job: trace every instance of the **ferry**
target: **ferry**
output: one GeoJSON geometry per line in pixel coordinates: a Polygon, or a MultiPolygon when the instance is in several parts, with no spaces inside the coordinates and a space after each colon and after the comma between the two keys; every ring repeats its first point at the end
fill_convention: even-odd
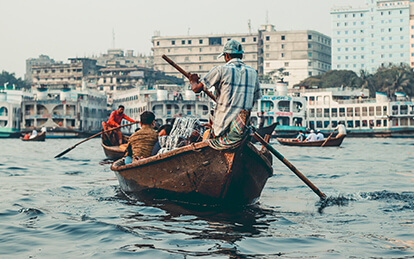
{"type": "Polygon", "coordinates": [[[106,95],[99,92],[85,89],[77,90],[67,88],[61,89],[36,88],[33,100],[23,100],[22,105],[22,121],[21,132],[29,132],[35,129],[46,127],[47,133],[46,138],[62,138],[85,137],[98,132],[102,130],[102,121],[107,119],[107,99],[106,95]]]}
{"type": "Polygon", "coordinates": [[[414,137],[414,108],[413,101],[401,93],[396,93],[392,100],[388,98],[386,94],[382,93],[376,93],[376,98],[367,98],[369,94],[368,90],[361,91],[348,88],[342,87],[338,88],[310,89],[302,90],[301,95],[307,99],[306,111],[307,115],[306,122],[308,128],[320,130],[324,133],[328,134],[334,130],[338,124],[342,124],[346,126],[348,136],[361,137],[414,137]]]}
{"type": "MultiPolygon", "coordinates": [[[[206,123],[209,121],[210,115],[213,105],[212,101],[204,93],[196,94],[187,86],[171,84],[160,84],[153,86],[139,86],[129,90],[114,92],[109,103],[112,107],[112,110],[117,109],[119,105],[125,105],[124,113],[133,119],[139,121],[140,119],[140,114],[144,111],[151,111],[155,114],[156,120],[156,125],[160,126],[171,122],[174,118],[188,116],[196,118],[202,123],[206,123]]],[[[137,129],[138,125],[134,125],[121,130],[128,135],[132,133],[137,129]]],[[[124,121],[123,123],[129,123],[124,121]]]]}
{"type": "Polygon", "coordinates": [[[251,124],[257,127],[261,126],[265,127],[275,123],[277,124],[273,136],[282,137],[291,137],[296,136],[299,130],[305,131],[306,127],[305,128],[306,119],[306,100],[304,97],[296,96],[288,96],[287,84],[283,82],[279,82],[275,84],[261,84],[262,98],[253,106],[251,117],[251,124]],[[263,125],[260,125],[262,118],[264,121],[263,125]]]}
{"type": "Polygon", "coordinates": [[[5,85],[0,91],[0,138],[20,137],[21,115],[21,104],[23,100],[29,100],[33,98],[32,94],[30,92],[23,90],[19,90],[14,87],[7,88],[5,85]]]}

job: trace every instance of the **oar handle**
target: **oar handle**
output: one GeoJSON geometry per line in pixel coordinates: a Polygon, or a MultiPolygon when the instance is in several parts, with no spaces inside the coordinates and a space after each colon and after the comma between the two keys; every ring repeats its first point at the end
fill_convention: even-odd
{"type": "MultiPolygon", "coordinates": [[[[166,55],[162,55],[162,58],[165,60],[178,71],[182,74],[187,78],[189,79],[189,73],[187,72],[178,65],[167,56],[166,55]]],[[[206,89],[203,88],[203,90],[205,93],[207,95],[214,101],[216,102],[216,98],[215,97],[211,92],[206,89]]]]}
{"type": "Polygon", "coordinates": [[[273,154],[304,182],[309,187],[322,199],[326,199],[326,195],[323,193],[308,179],[294,166],[281,154],[264,140],[256,131],[253,136],[273,154]]]}

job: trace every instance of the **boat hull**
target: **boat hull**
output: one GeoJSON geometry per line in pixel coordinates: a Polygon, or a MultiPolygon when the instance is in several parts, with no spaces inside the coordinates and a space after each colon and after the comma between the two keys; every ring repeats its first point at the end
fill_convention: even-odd
{"type": "Polygon", "coordinates": [[[271,162],[265,155],[257,150],[252,144],[247,142],[237,149],[232,151],[219,151],[212,148],[205,141],[173,150],[169,152],[140,160],[131,164],[123,165],[123,161],[119,160],[111,166],[117,177],[122,190],[127,193],[138,193],[147,192],[167,194],[169,198],[174,197],[178,199],[199,203],[215,203],[248,204],[254,202],[259,198],[267,180],[273,173],[271,162]]]}
{"type": "MultiPolygon", "coordinates": [[[[284,145],[293,146],[313,146],[320,147],[325,141],[326,140],[312,141],[308,141],[310,142],[305,141],[301,142],[295,141],[295,139],[291,139],[277,138],[277,140],[280,144],[284,145]]],[[[340,146],[343,140],[346,136],[347,135],[343,135],[335,137],[329,139],[324,146],[324,147],[329,146],[340,146]]]]}

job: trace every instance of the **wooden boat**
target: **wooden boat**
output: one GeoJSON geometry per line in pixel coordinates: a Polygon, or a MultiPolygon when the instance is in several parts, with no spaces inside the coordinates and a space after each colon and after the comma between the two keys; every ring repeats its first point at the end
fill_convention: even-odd
{"type": "Polygon", "coordinates": [[[162,197],[200,204],[248,204],[254,202],[259,198],[267,180],[273,174],[271,154],[267,150],[259,151],[249,141],[244,141],[238,149],[221,151],[211,148],[207,142],[194,143],[171,151],[166,153],[139,160],[133,163],[124,166],[124,158],[114,162],[111,167],[118,179],[121,189],[128,194],[149,194],[162,197]]]}
{"type": "MultiPolygon", "coordinates": [[[[119,159],[123,157],[125,152],[125,149],[121,149],[119,145],[117,145],[118,143],[112,139],[111,139],[110,135],[106,134],[101,134],[101,145],[103,148],[105,154],[108,159],[115,160],[119,159]]],[[[125,145],[128,141],[128,137],[124,135],[123,136],[123,142],[125,145]]]]}
{"type": "MultiPolygon", "coordinates": [[[[326,140],[312,141],[307,142],[307,141],[300,142],[295,139],[277,138],[277,140],[280,144],[284,145],[295,146],[316,146],[320,147],[325,141],[326,140]]],[[[340,146],[343,140],[346,136],[347,135],[338,135],[335,137],[333,137],[328,140],[324,146],[340,146]]]]}
{"type": "Polygon", "coordinates": [[[41,132],[33,138],[25,139],[22,137],[19,138],[23,141],[45,141],[46,136],[46,132],[41,132]]]}
{"type": "MultiPolygon", "coordinates": [[[[264,135],[268,135],[272,136],[272,134],[277,125],[277,123],[273,123],[273,124],[266,126],[267,127],[258,128],[256,132],[263,138],[266,136],[264,135]]],[[[257,141],[256,139],[252,137],[250,141],[253,143],[256,143],[257,141]]]]}

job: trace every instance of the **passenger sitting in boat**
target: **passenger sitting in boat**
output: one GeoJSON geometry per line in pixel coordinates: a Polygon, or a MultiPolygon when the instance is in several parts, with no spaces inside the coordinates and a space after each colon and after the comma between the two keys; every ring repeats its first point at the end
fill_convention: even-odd
{"type": "Polygon", "coordinates": [[[30,139],[31,139],[35,138],[38,134],[38,133],[34,128],[29,138],[30,139]]]}
{"type": "Polygon", "coordinates": [[[189,78],[192,90],[196,93],[200,93],[204,89],[215,87],[216,97],[216,105],[213,120],[211,137],[208,141],[211,146],[217,149],[225,149],[237,147],[240,144],[245,132],[245,128],[255,101],[261,98],[259,79],[258,75],[255,69],[244,64],[242,60],[244,52],[240,43],[234,40],[228,40],[225,45],[222,52],[218,57],[224,56],[226,64],[215,67],[206,75],[200,80],[199,75],[189,73],[189,78]]]}
{"type": "Polygon", "coordinates": [[[317,137],[317,141],[322,140],[324,140],[324,136],[320,131],[318,128],[317,132],[317,136],[316,134],[317,137]]]}
{"type": "Polygon", "coordinates": [[[144,111],[140,116],[141,122],[141,129],[132,134],[129,139],[126,153],[127,158],[125,160],[125,164],[131,161],[135,161],[139,159],[144,158],[151,156],[151,153],[155,145],[158,140],[158,133],[154,130],[155,120],[155,116],[152,112],[148,111],[144,111]]]}
{"type": "Polygon", "coordinates": [[[314,132],[314,130],[310,130],[310,133],[307,137],[305,141],[310,142],[315,141],[317,140],[317,136],[314,132]]]}
{"type": "Polygon", "coordinates": [[[160,143],[165,138],[169,135],[172,129],[172,125],[170,124],[165,124],[159,128],[158,131],[158,140],[153,149],[151,155],[156,155],[161,148],[160,143]]]}
{"type": "MultiPolygon", "coordinates": [[[[106,130],[120,126],[122,119],[126,119],[128,121],[133,122],[137,122],[124,114],[124,106],[120,105],[117,110],[112,112],[107,122],[102,122],[103,129],[106,130]]],[[[111,134],[115,135],[115,137],[120,146],[121,145],[123,140],[121,131],[119,129],[111,132],[111,134]]]]}
{"type": "Polygon", "coordinates": [[[23,138],[24,139],[26,140],[30,138],[30,137],[29,133],[26,133],[23,138]]]}
{"type": "Polygon", "coordinates": [[[300,142],[304,141],[306,137],[304,133],[302,133],[304,132],[300,130],[297,137],[296,136],[296,140],[300,142]]]}

